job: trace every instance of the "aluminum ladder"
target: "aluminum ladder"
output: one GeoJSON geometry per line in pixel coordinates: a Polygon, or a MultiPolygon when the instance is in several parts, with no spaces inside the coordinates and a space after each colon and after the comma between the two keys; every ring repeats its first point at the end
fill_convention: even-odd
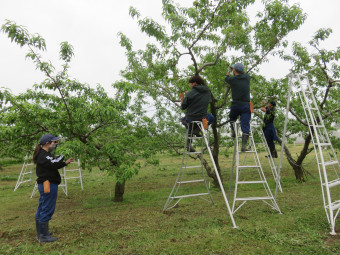
{"type": "MultiPolygon", "coordinates": [[[[80,161],[78,158],[78,160],[69,164],[68,167],[64,167],[62,173],[60,174],[61,178],[61,184],[58,186],[61,187],[67,197],[68,194],[68,190],[67,185],[68,184],[67,180],[74,179],[79,179],[82,191],[83,189],[83,184],[81,168],[80,161]],[[71,173],[69,172],[78,172],[76,176],[67,176],[67,173],[71,173]],[[73,165],[76,165],[75,168],[69,168],[73,165]]],[[[38,191],[38,186],[37,182],[36,182],[31,195],[31,199],[38,191]]]]}
{"type": "Polygon", "coordinates": [[[214,203],[211,195],[205,175],[205,170],[203,164],[203,153],[205,149],[208,151],[222,193],[224,201],[227,207],[228,212],[234,228],[237,228],[236,224],[234,220],[228,200],[218,171],[209,145],[207,132],[204,128],[202,121],[193,121],[190,123],[188,123],[188,127],[186,133],[186,139],[183,153],[182,158],[181,166],[174,185],[170,194],[164,206],[163,211],[164,212],[173,208],[179,203],[182,199],[190,197],[199,197],[214,203]],[[179,195],[178,194],[180,187],[186,184],[192,184],[195,183],[203,183],[203,184],[207,192],[179,195]],[[186,180],[185,177],[185,173],[190,173],[193,169],[197,169],[196,174],[201,175],[200,179],[186,180]],[[194,140],[200,142],[200,151],[191,150],[194,140]],[[190,159],[200,159],[200,165],[192,165],[189,162],[190,159]],[[197,128],[201,135],[194,136],[194,129],[197,128]],[[205,199],[206,195],[209,199],[205,199]]]}
{"type": "Polygon", "coordinates": [[[249,145],[246,152],[241,152],[240,147],[240,143],[243,143],[239,141],[242,139],[240,127],[240,123],[236,122],[233,123],[236,136],[235,137],[234,152],[233,163],[230,180],[229,191],[229,197],[231,194],[232,183],[233,177],[233,173],[234,167],[236,170],[236,175],[235,182],[233,203],[232,208],[232,213],[234,214],[248,201],[254,201],[258,200],[263,202],[271,207],[272,209],[277,211],[281,214],[280,209],[271,191],[263,171],[256,148],[253,136],[253,132],[251,128],[250,130],[248,144],[249,145]],[[262,196],[246,196],[238,197],[239,185],[241,185],[244,192],[245,185],[253,185],[255,184],[262,184],[266,195],[262,196]],[[250,178],[249,175],[258,175],[257,180],[245,180],[246,177],[241,178],[241,174],[246,175],[250,178]],[[250,160],[246,160],[248,156],[250,156],[250,160]],[[237,205],[238,202],[241,202],[241,204],[237,205]]]}
{"type": "Polygon", "coordinates": [[[291,96],[294,87],[301,101],[303,107],[310,133],[312,134],[312,140],[316,157],[317,163],[321,186],[324,207],[331,231],[330,234],[335,236],[335,223],[340,211],[340,198],[339,194],[340,182],[340,165],[330,139],[316,100],[312,88],[306,75],[297,74],[289,76],[289,89],[286,112],[286,117],[283,138],[285,138],[284,142],[286,142],[286,137],[287,119],[290,103],[291,96]]]}
{"type": "MultiPolygon", "coordinates": [[[[283,192],[281,185],[281,179],[279,178],[277,168],[273,158],[270,156],[267,157],[269,164],[269,165],[275,181],[278,185],[280,192],[283,192]]],[[[264,146],[267,155],[271,155],[264,133],[261,126],[257,127],[252,125],[253,131],[254,129],[260,138],[261,142],[264,146]]],[[[276,196],[275,197],[276,199],[276,196]]]]}
{"type": "Polygon", "coordinates": [[[24,160],[24,162],[16,184],[13,192],[14,192],[18,189],[21,184],[28,183],[28,181],[31,185],[32,179],[33,167],[34,165],[31,159],[27,158],[29,157],[27,155],[24,160]]]}

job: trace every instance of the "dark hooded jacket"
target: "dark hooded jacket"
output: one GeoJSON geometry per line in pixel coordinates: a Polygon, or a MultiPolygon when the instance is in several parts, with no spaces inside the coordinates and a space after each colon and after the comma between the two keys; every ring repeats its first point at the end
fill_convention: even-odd
{"type": "Polygon", "coordinates": [[[181,106],[181,109],[184,110],[186,109],[186,118],[190,119],[192,121],[196,121],[202,120],[202,118],[207,116],[207,114],[208,106],[211,101],[211,94],[210,90],[207,86],[203,85],[196,85],[187,93],[185,97],[181,106]]]}
{"type": "Polygon", "coordinates": [[[230,77],[228,75],[225,79],[225,80],[231,87],[232,97],[232,101],[231,105],[233,106],[237,106],[249,104],[250,100],[250,76],[247,74],[241,74],[239,75],[234,76],[230,77]]]}

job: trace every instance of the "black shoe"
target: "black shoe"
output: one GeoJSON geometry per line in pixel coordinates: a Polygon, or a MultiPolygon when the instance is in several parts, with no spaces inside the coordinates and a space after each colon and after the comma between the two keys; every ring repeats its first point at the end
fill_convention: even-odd
{"type": "Polygon", "coordinates": [[[59,240],[55,237],[52,237],[49,233],[49,222],[39,222],[39,241],[40,243],[45,242],[53,242],[59,240]]]}
{"type": "Polygon", "coordinates": [[[249,151],[247,148],[249,136],[249,134],[243,133],[242,136],[242,145],[241,152],[244,152],[249,151]]]}

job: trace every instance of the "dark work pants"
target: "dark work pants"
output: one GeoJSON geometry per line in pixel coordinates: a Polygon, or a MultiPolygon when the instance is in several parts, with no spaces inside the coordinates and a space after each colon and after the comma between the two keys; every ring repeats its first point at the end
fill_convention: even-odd
{"type": "Polygon", "coordinates": [[[277,134],[276,136],[276,131],[274,126],[273,123],[267,123],[265,127],[263,129],[264,134],[269,148],[271,152],[274,151],[275,151],[275,146],[274,141],[278,141],[277,134]]]}
{"type": "Polygon", "coordinates": [[[45,222],[50,221],[55,210],[56,203],[58,190],[58,185],[51,183],[50,184],[50,193],[44,193],[43,185],[42,183],[37,185],[40,193],[39,203],[36,215],[36,219],[37,219],[41,222],[45,222]]]}
{"type": "Polygon", "coordinates": [[[248,134],[250,133],[250,125],[251,115],[249,103],[245,105],[235,106],[231,106],[229,116],[230,122],[235,122],[240,115],[241,128],[242,132],[248,134]]]}

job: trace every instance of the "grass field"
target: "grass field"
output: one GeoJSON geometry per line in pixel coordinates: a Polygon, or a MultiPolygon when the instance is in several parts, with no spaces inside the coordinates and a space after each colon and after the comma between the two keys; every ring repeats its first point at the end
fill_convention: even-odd
{"type": "MultiPolygon", "coordinates": [[[[178,207],[163,215],[162,209],[174,183],[180,165],[181,157],[168,155],[156,155],[160,162],[159,166],[145,165],[137,176],[127,183],[124,203],[113,203],[114,179],[103,172],[97,171],[90,172],[84,171],[84,190],[82,191],[77,181],[69,181],[69,196],[65,196],[60,189],[56,211],[50,224],[53,235],[59,238],[58,242],[47,244],[39,244],[35,239],[35,231],[34,214],[37,206],[38,196],[29,199],[33,186],[23,185],[16,192],[12,192],[22,165],[18,164],[6,166],[0,173],[0,254],[207,254],[340,254],[340,235],[333,236],[329,235],[329,227],[323,207],[321,193],[316,164],[312,153],[306,160],[306,167],[316,178],[309,177],[307,182],[301,184],[296,182],[291,168],[284,161],[283,178],[283,193],[279,194],[277,201],[283,214],[279,214],[267,205],[259,201],[248,202],[234,215],[238,228],[233,229],[220,191],[212,186],[211,190],[215,206],[197,197],[181,201],[178,207]]],[[[226,191],[228,188],[228,182],[232,159],[221,155],[221,163],[226,191]]],[[[271,188],[274,189],[274,182],[263,153],[261,153],[262,163],[271,188]]],[[[259,186],[242,190],[257,193],[262,192],[259,186]]],[[[337,232],[340,233],[340,223],[337,223],[337,232]]],[[[197,190],[198,186],[191,189],[197,190]]]]}

